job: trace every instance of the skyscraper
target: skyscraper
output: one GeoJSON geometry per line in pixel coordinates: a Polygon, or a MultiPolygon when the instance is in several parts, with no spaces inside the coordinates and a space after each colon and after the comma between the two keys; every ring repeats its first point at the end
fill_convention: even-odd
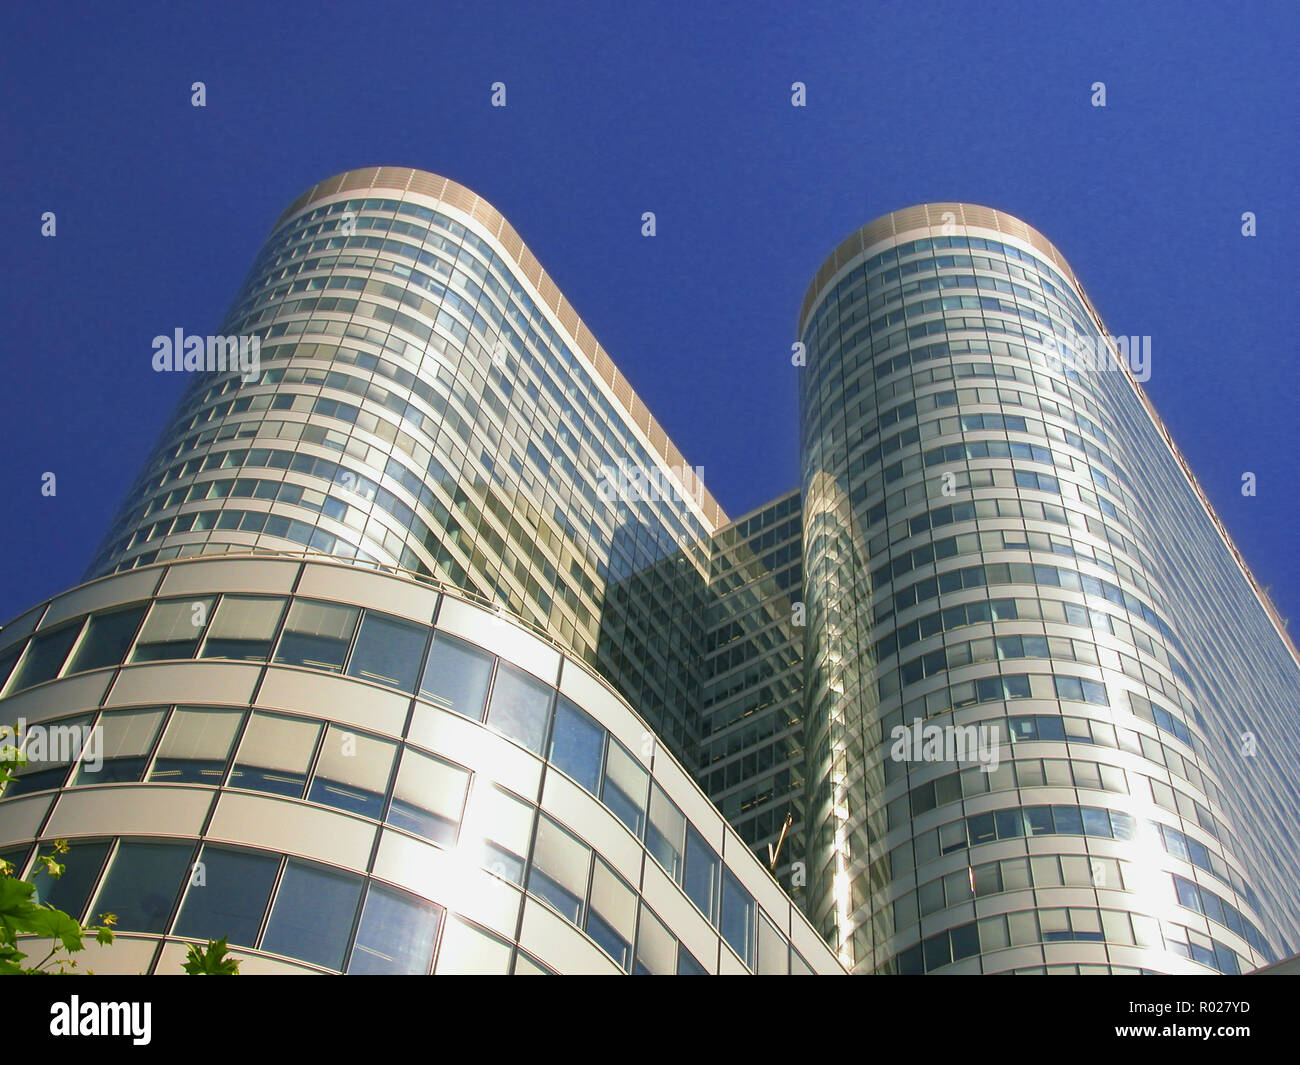
{"type": "Polygon", "coordinates": [[[1150,338],[1111,339],[1065,259],[1037,232],[1002,212],[952,202],[897,211],[852,234],[818,271],[798,318],[808,362],[801,381],[805,585],[808,599],[809,912],[855,972],[1240,971],[1294,952],[1300,936],[1300,743],[1296,743],[1300,680],[1295,649],[1137,382],[1150,372],[1150,338]]]}
{"type": "Polygon", "coordinates": [[[1148,345],[1124,338],[1125,364],[1067,263],[1041,235],[1006,214],[941,203],[894,213],[853,234],[818,272],[799,316],[802,479],[797,489],[731,521],[501,215],[467,189],[423,171],[372,167],[311,188],[279,219],[216,338],[159,337],[159,348],[229,359],[195,377],[80,585],[0,629],[0,723],[26,722],[31,762],[0,799],[0,856],[33,869],[36,841],[70,838],[69,877],[41,891],[80,918],[114,908],[122,931],[110,966],[174,972],[187,940],[228,934],[251,971],[446,972],[1235,972],[1294,953],[1299,936],[1297,654],[1140,389],[1148,345]]]}

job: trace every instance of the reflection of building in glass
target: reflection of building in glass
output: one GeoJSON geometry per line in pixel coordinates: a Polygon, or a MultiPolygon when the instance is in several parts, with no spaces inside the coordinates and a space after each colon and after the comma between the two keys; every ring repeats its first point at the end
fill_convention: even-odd
{"type": "Polygon", "coordinates": [[[791,863],[803,860],[804,755],[802,739],[803,663],[803,629],[794,604],[802,604],[802,528],[798,492],[787,494],[717,531],[713,539],[708,628],[705,647],[699,780],[729,822],[762,857],[779,852],[775,873],[796,898],[802,894],[802,877],[797,877],[791,863]]]}

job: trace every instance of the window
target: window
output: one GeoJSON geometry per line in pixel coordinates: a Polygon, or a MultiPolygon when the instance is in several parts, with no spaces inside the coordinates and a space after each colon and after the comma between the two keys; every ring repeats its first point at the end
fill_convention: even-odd
{"type": "MultiPolygon", "coordinates": [[[[997,811],[994,815],[997,838],[1002,839],[1015,838],[1025,835],[1024,820],[1021,808],[1011,808],[997,811]]],[[[977,842],[984,842],[982,836],[977,842]]]]}
{"type": "Polygon", "coordinates": [[[355,734],[332,723],[328,727],[308,796],[311,801],[377,819],[381,817],[389,779],[396,751],[396,743],[362,734],[355,734]]]}
{"type": "Polygon", "coordinates": [[[1006,918],[1003,914],[977,921],[977,930],[981,949],[986,953],[1004,948],[1010,945],[1006,918]]]}
{"type": "Polygon", "coordinates": [[[1009,699],[1022,698],[1029,698],[1031,694],[1030,684],[1028,675],[1010,675],[1002,677],[1005,698],[1009,699]]]}
{"type": "Polygon", "coordinates": [[[498,670],[486,721],[508,737],[521,743],[536,754],[541,754],[546,734],[553,688],[520,669],[503,662],[498,670]]]}
{"type": "Polygon", "coordinates": [[[928,972],[951,962],[951,952],[948,934],[945,932],[925,940],[922,945],[925,971],[928,972]]]}
{"type": "Polygon", "coordinates": [[[436,631],[420,684],[419,695],[438,705],[476,721],[482,721],[483,706],[495,658],[476,646],[436,631]]]}
{"type": "Polygon", "coordinates": [[[1084,701],[1095,704],[1108,705],[1108,700],[1105,685],[1100,683],[1088,680],[1081,680],[1082,697],[1084,701]]]}
{"type": "Polygon", "coordinates": [[[1049,942],[1067,940],[1071,939],[1067,910],[1063,908],[1039,910],[1038,916],[1043,941],[1049,942]]]}
{"type": "Polygon", "coordinates": [[[421,975],[428,971],[443,909],[408,893],[371,883],[367,893],[360,924],[347,970],[351,974],[421,975]]]}
{"type": "Polygon", "coordinates": [[[279,716],[254,713],[242,741],[230,782],[230,786],[301,798],[307,772],[321,732],[321,724],[279,716]]]}
{"type": "Polygon", "coordinates": [[[0,863],[7,863],[11,868],[11,875],[18,877],[22,876],[30,849],[29,845],[24,844],[14,847],[8,847],[0,849],[0,863]]]}
{"type": "Polygon", "coordinates": [[[296,860],[289,860],[275,900],[261,946],[263,950],[315,964],[331,970],[341,970],[362,887],[361,879],[323,866],[296,860]]]}
{"type": "Polygon", "coordinates": [[[725,940],[748,967],[753,968],[755,961],[755,930],[756,906],[753,898],[742,886],[730,869],[723,868],[722,872],[721,893],[721,913],[719,928],[725,940]]]}
{"type": "Polygon", "coordinates": [[[1071,835],[1083,835],[1083,829],[1082,816],[1078,807],[1068,806],[1051,806],[1054,817],[1056,834],[1071,835]]]}
{"type": "MultiPolygon", "coordinates": [[[[91,717],[87,715],[42,723],[42,732],[28,731],[22,738],[22,748],[27,760],[26,764],[15,770],[15,778],[4,790],[4,798],[13,798],[38,791],[61,787],[66,780],[70,764],[78,758],[83,750],[91,747],[94,741],[90,727],[91,717]]],[[[12,743],[12,737],[6,737],[5,744],[12,743]]]]}
{"type": "Polygon", "coordinates": [[[6,682],[13,668],[21,655],[24,645],[20,641],[18,646],[9,650],[0,652],[0,691],[3,691],[6,682]]]}
{"type": "Polygon", "coordinates": [[[112,841],[92,842],[73,841],[60,861],[65,870],[61,877],[54,879],[40,865],[30,880],[36,886],[35,901],[62,910],[79,921],[86,907],[90,892],[97,881],[112,841]]]}
{"type": "Polygon", "coordinates": [[[678,884],[682,884],[683,859],[685,847],[686,820],[683,814],[662,791],[656,783],[651,783],[649,821],[646,836],[646,845],[651,854],[678,884]]]}
{"type": "Polygon", "coordinates": [[[116,611],[94,615],[90,618],[86,633],[71,660],[67,672],[71,674],[122,664],[145,610],[144,605],[116,611]]]}
{"type": "Polygon", "coordinates": [[[671,975],[676,973],[677,949],[677,940],[643,902],[640,908],[640,915],[633,973],[637,975],[671,975]]]}
{"type": "Polygon", "coordinates": [[[461,837],[472,853],[477,853],[480,864],[495,875],[522,886],[535,811],[532,806],[490,783],[484,778],[479,778],[470,801],[461,837]]]}
{"type": "Polygon", "coordinates": [[[196,869],[189,879],[189,884],[174,931],[176,935],[203,940],[215,939],[225,936],[232,945],[254,946],[280,864],[279,857],[204,844],[196,869]]]}
{"type": "Polygon", "coordinates": [[[555,975],[529,955],[521,950],[516,952],[513,975],[555,975]]]}
{"type": "Polygon", "coordinates": [[[944,908],[945,904],[942,880],[934,880],[921,886],[917,894],[920,914],[925,915],[936,912],[944,908]]]}
{"type": "Polygon", "coordinates": [[[388,823],[435,842],[448,846],[454,845],[464,807],[470,774],[465,770],[408,747],[404,749],[391,804],[386,819],[388,823]]]}
{"type": "Polygon", "coordinates": [[[73,778],[73,785],[138,781],[142,779],[148,758],[165,713],[162,709],[102,713],[73,778]]]}
{"type": "Polygon", "coordinates": [[[32,638],[8,689],[12,693],[56,678],[82,627],[81,620],[54,630],[39,634],[32,638]]]}
{"type": "Polygon", "coordinates": [[[1017,946],[1037,942],[1039,938],[1037,917],[1034,911],[1024,911],[1007,915],[1008,939],[1010,945],[1017,946]]]}
{"type": "Polygon", "coordinates": [[[133,841],[122,841],[110,865],[108,874],[92,908],[92,914],[113,913],[118,917],[116,928],[121,931],[160,933],[165,932],[179,888],[187,880],[193,849],[192,844],[133,841]]]}
{"type": "Polygon", "coordinates": [[[1052,834],[1054,830],[1052,814],[1052,808],[1048,806],[1034,806],[1025,808],[1025,814],[1029,835],[1039,835],[1052,834]]]}
{"type": "Polygon", "coordinates": [[[243,716],[242,711],[178,708],[169,721],[149,778],[150,782],[193,783],[219,785],[222,781],[235,736],[243,716]]]}
{"type": "Polygon", "coordinates": [[[409,694],[413,692],[429,630],[425,627],[382,614],[366,611],[347,670],[347,675],[368,680],[394,688],[409,694]]]}
{"type": "Polygon", "coordinates": [[[604,728],[565,697],[559,697],[551,743],[549,761],[572,778],[592,795],[598,792],[605,735],[604,728]]]}
{"type": "Polygon", "coordinates": [[[1135,819],[1131,815],[1117,811],[1110,811],[1109,815],[1114,837],[1119,840],[1130,840],[1135,838],[1137,826],[1135,819]]]}
{"type": "Polygon", "coordinates": [[[952,929],[950,933],[953,957],[954,961],[975,955],[979,953],[979,935],[978,926],[975,921],[952,929]]]}
{"type": "Polygon", "coordinates": [[[618,741],[610,736],[601,800],[624,824],[635,835],[640,839],[645,822],[646,802],[649,781],[649,774],[618,741]]]}
{"type": "Polygon", "coordinates": [[[275,633],[284,610],[284,600],[276,598],[250,597],[225,595],[221,599],[207,634],[200,657],[207,658],[221,658],[251,661],[266,661],[270,653],[275,633]]]}
{"type": "Polygon", "coordinates": [[[452,917],[447,922],[438,954],[436,970],[437,974],[474,975],[498,975],[510,973],[512,949],[509,944],[483,930],[456,917],[452,917]]]}
{"type": "Polygon", "coordinates": [[[528,890],[549,903],[560,913],[575,924],[579,922],[586,894],[588,873],[590,862],[590,848],[543,814],[538,826],[532,864],[528,879],[528,890]]]}
{"type": "Polygon", "coordinates": [[[131,661],[135,663],[189,658],[193,657],[208,620],[213,600],[209,597],[194,599],[161,600],[154,603],[137,642],[131,661]]]}
{"type": "Polygon", "coordinates": [[[586,931],[597,944],[625,971],[629,966],[636,919],[637,897],[617,874],[598,858],[594,869],[589,907],[586,920],[586,931]]]}
{"type": "Polygon", "coordinates": [[[1084,834],[1093,836],[1112,837],[1112,832],[1108,812],[1104,809],[1083,806],[1080,810],[1082,817],[1084,834]]]}
{"type": "Polygon", "coordinates": [[[764,912],[759,921],[757,973],[761,975],[787,975],[789,971],[789,954],[788,943],[764,912]]]}
{"type": "Polygon", "coordinates": [[[708,975],[708,971],[687,949],[684,945],[679,944],[678,957],[678,975],[708,975]]]}
{"type": "Polygon", "coordinates": [[[711,923],[716,925],[718,914],[717,910],[718,886],[721,863],[717,855],[693,826],[687,824],[686,829],[685,865],[682,884],[686,893],[711,923]]]}
{"type": "MultiPolygon", "coordinates": [[[[962,822],[954,822],[957,830],[965,829],[971,846],[989,842],[997,838],[997,822],[994,813],[990,812],[969,817],[963,826],[962,822]]],[[[960,838],[961,832],[955,831],[953,837],[954,843],[960,838]]]]}
{"type": "MultiPolygon", "coordinates": [[[[967,830],[965,821],[957,821],[944,824],[939,827],[938,842],[941,854],[951,853],[967,847],[967,830]]],[[[987,825],[982,825],[980,831],[986,833],[985,838],[977,841],[974,828],[970,837],[972,841],[983,842],[994,838],[993,821],[991,815],[987,815],[987,825]]]]}
{"type": "Polygon", "coordinates": [[[358,608],[308,600],[298,599],[293,601],[274,662],[336,672],[340,672],[355,628],[359,612],[358,608]]]}

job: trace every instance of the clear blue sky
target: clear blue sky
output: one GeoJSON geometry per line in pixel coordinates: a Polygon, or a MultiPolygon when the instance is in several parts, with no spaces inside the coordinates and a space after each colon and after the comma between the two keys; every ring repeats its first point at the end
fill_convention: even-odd
{"type": "Polygon", "coordinates": [[[1003,208],[1037,227],[1061,248],[1114,333],[1152,335],[1154,372],[1147,388],[1255,570],[1287,616],[1300,617],[1295,528],[1299,306],[1296,294],[1300,4],[1278,3],[752,3],[554,4],[226,4],[8,5],[0,18],[2,305],[0,619],[76,583],[185,382],[150,371],[151,338],[177,328],[213,332],[275,218],[306,187],[343,169],[376,164],[410,165],[447,175],[483,194],[512,222],[727,510],[736,516],[797,482],[795,382],[788,357],[800,300],[816,268],[844,235],[885,212],[922,201],[961,200],[1003,208]],[[207,109],[190,107],[191,82],[207,83],[207,109]],[[640,214],[657,212],[658,237],[640,237],[640,214]],[[1258,497],[1240,497],[1243,470],[1258,474],[1258,497]],[[506,82],[508,107],[489,107],[492,82],[506,82]],[[40,237],[41,212],[57,212],[57,237],[40,237]],[[1259,236],[1240,236],[1242,212],[1257,212],[1259,236]],[[1108,107],[1089,106],[1092,82],[1106,82],[1108,107]],[[808,107],[791,107],[790,84],[807,83],[808,107]],[[43,472],[57,473],[57,497],[40,496],[43,472]]]}

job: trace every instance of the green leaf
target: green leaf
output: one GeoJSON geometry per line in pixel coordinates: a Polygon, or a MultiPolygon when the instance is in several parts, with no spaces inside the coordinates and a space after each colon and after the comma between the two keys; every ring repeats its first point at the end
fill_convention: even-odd
{"type": "Polygon", "coordinates": [[[62,864],[58,863],[52,855],[38,856],[37,864],[42,867],[45,872],[54,879],[60,878],[65,871],[66,867],[62,864]]]}
{"type": "Polygon", "coordinates": [[[35,891],[35,886],[25,881],[6,877],[0,879],[0,943],[12,944],[16,942],[16,936],[29,930],[29,923],[37,908],[30,900],[35,891]]]}
{"type": "Polygon", "coordinates": [[[190,975],[238,975],[240,959],[226,957],[227,939],[223,937],[219,940],[209,941],[206,948],[193,944],[189,945],[186,962],[182,965],[184,972],[190,975]]]}
{"type": "Polygon", "coordinates": [[[19,901],[28,901],[35,891],[35,885],[25,881],[12,878],[0,879],[0,913],[19,901]]]}
{"type": "Polygon", "coordinates": [[[22,971],[21,962],[28,956],[14,946],[0,945],[0,974],[15,974],[22,971]]]}
{"type": "MultiPolygon", "coordinates": [[[[86,930],[70,915],[50,905],[35,902],[36,888],[33,883],[8,876],[0,876],[0,974],[33,974],[64,973],[77,968],[76,960],[55,958],[60,946],[69,953],[83,950],[86,930]],[[25,934],[54,940],[55,945],[43,959],[34,966],[24,965],[29,957],[18,948],[18,937],[25,934]]],[[[100,943],[112,942],[112,932],[107,926],[116,920],[106,916],[105,927],[91,929],[100,943]]],[[[48,855],[39,860],[46,869],[62,873],[63,867],[48,855]]],[[[68,851],[67,841],[57,840],[53,846],[54,852],[61,854],[68,851]]]]}
{"type": "Polygon", "coordinates": [[[28,931],[44,936],[60,940],[65,949],[71,952],[83,950],[83,931],[79,923],[63,912],[52,907],[33,907],[35,913],[30,917],[28,931]]]}

